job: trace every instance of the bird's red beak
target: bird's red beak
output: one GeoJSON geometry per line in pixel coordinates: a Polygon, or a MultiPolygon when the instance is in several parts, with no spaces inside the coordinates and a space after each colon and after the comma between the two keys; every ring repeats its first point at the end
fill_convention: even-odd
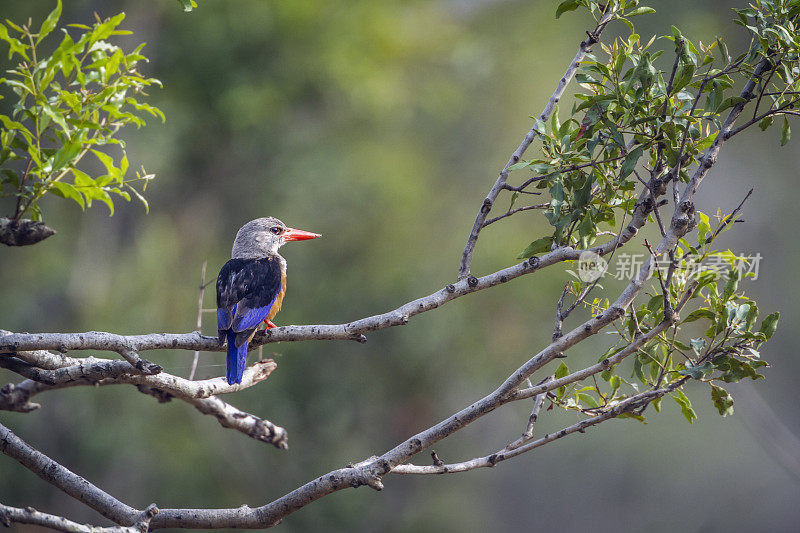
{"type": "Polygon", "coordinates": [[[296,241],[312,239],[320,237],[322,235],[302,230],[287,227],[283,234],[283,239],[286,241],[296,241]]]}

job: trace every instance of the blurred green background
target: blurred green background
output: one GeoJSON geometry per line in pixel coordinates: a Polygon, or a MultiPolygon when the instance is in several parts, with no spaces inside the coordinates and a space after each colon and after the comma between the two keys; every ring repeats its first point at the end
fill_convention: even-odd
{"type": "MultiPolygon", "coordinates": [[[[486,191],[546,100],[591,23],[574,12],[554,21],[555,2],[486,0],[204,1],[189,15],[174,1],[68,1],[61,22],[84,22],[126,11],[129,49],[146,40],[147,73],[164,81],[149,100],[167,113],[166,125],[152,119],[146,129],[123,132],[133,168],[142,164],[159,177],[148,187],[149,215],[136,203],[119,205],[113,218],[102,204],[82,213],[76,204],[56,198],[43,202],[47,222],[60,233],[35,247],[0,249],[0,327],[16,331],[184,332],[194,330],[200,267],[205,259],[212,277],[227,259],[236,229],[251,218],[272,215],[293,226],[325,234],[323,239],[284,247],[290,268],[288,297],[276,323],[337,323],[388,310],[453,282],[466,236],[486,191]]],[[[332,494],[284,520],[283,531],[459,531],[553,529],[572,531],[796,531],[800,522],[797,378],[800,367],[792,339],[797,322],[795,190],[800,163],[799,138],[781,151],[772,131],[745,133],[727,145],[696,203],[703,212],[734,208],[752,185],[757,189],[743,213],[747,223],[726,234],[722,247],[763,256],[759,280],[748,284],[764,315],[774,308],[783,312],[778,332],[763,353],[773,365],[753,388],[733,387],[736,415],[722,419],[697,383],[687,388],[701,419],[690,427],[672,401],[646,424],[617,420],[490,469],[439,477],[387,476],[382,494],[365,488],[332,494]],[[773,410],[781,425],[761,426],[773,410]]],[[[227,429],[178,401],[163,405],[129,387],[84,388],[40,395],[41,409],[29,414],[0,412],[0,420],[28,442],[124,501],[137,507],[226,507],[262,505],[320,474],[385,450],[491,391],[503,378],[551,339],[554,302],[568,274],[559,266],[453,302],[402,327],[370,334],[368,343],[312,342],[269,345],[280,367],[266,383],[225,399],[289,429],[290,449],[282,452],[227,429]]],[[[732,1],[652,1],[659,14],[636,19],[643,40],[676,24],[694,42],[725,34],[735,51],[744,33],[730,22],[732,1]]],[[[104,523],[100,516],[51,487],[8,458],[0,457],[0,502],[31,506],[83,522],[104,523]]],[[[523,431],[530,405],[510,405],[435,447],[444,461],[458,461],[495,450],[523,431]]],[[[479,243],[472,272],[481,275],[514,263],[516,254],[547,229],[544,216],[526,213],[486,229],[479,243]]],[[[41,20],[55,3],[50,1],[2,0],[1,18],[41,20]]],[[[192,353],[172,351],[145,354],[174,374],[188,376],[192,353]]],[[[570,367],[596,360],[606,341],[601,337],[568,353],[570,367]]],[[[203,353],[198,378],[224,375],[224,354],[203,353]]],[[[540,419],[539,434],[574,422],[575,416],[552,410],[540,419]]],[[[203,332],[214,335],[213,314],[207,314],[203,332]]],[[[620,286],[609,281],[602,292],[612,298],[620,286]]],[[[0,384],[18,379],[0,370],[0,384]]],[[[9,67],[3,48],[0,65],[9,67]]]]}

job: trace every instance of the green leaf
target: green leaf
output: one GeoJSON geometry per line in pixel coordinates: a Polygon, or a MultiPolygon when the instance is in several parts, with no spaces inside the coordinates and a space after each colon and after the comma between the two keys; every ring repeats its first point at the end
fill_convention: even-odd
{"type": "Polygon", "coordinates": [[[646,424],[645,417],[642,415],[640,415],[628,412],[622,412],[617,418],[623,419],[624,418],[637,420],[641,422],[646,424]]]}
{"type": "Polygon", "coordinates": [[[758,360],[749,361],[740,361],[732,357],[726,355],[722,355],[714,358],[712,362],[714,366],[723,373],[721,379],[727,383],[736,382],[748,377],[754,380],[760,378],[764,378],[764,376],[756,372],[755,368],[767,366],[766,362],[758,360]]]}
{"type": "Polygon", "coordinates": [[[517,259],[526,259],[540,253],[545,253],[550,251],[553,240],[553,236],[540,238],[530,243],[517,257],[517,259]]]}
{"type": "Polygon", "coordinates": [[[690,339],[690,345],[695,354],[700,355],[705,348],[707,344],[705,338],[690,339]]]}
{"type": "Polygon", "coordinates": [[[744,328],[742,328],[746,323],[746,319],[749,313],[750,309],[750,305],[745,303],[740,305],[736,307],[735,313],[732,321],[731,322],[735,329],[740,330],[744,328]]]}
{"type": "Polygon", "coordinates": [[[586,175],[584,178],[584,183],[574,194],[572,207],[573,211],[578,212],[591,201],[591,193],[593,182],[592,176],[586,175]]]}
{"type": "Polygon", "coordinates": [[[695,321],[704,318],[714,321],[716,315],[710,309],[702,308],[691,312],[682,322],[687,323],[695,321]]]}
{"type": "Polygon", "coordinates": [[[724,287],[723,294],[723,300],[726,301],[730,299],[734,293],[738,289],[739,277],[739,271],[733,267],[728,274],[728,279],[724,287]]]}
{"type": "Polygon", "coordinates": [[[70,184],[59,181],[59,182],[52,182],[50,191],[60,197],[72,199],[80,205],[83,210],[85,207],[85,201],[79,192],[70,184]]]}
{"type": "Polygon", "coordinates": [[[646,383],[646,379],[643,372],[643,365],[641,359],[637,356],[634,360],[634,367],[633,376],[637,377],[641,383],[646,383]]]}
{"type": "Polygon", "coordinates": [[[115,166],[114,161],[112,157],[104,153],[97,150],[92,149],[92,151],[103,164],[105,167],[109,175],[116,178],[120,175],[120,170],[115,166]]]}
{"type": "MultiPolygon", "coordinates": [[[[4,40],[9,46],[8,58],[11,59],[16,52],[27,60],[29,60],[26,50],[30,47],[21,42],[17,39],[10,36],[6,27],[2,24],[0,24],[0,40],[4,40]]],[[[6,21],[10,25],[15,26],[10,21],[6,21]]]]}
{"type": "Polygon", "coordinates": [[[71,163],[80,152],[82,148],[82,144],[77,142],[68,142],[57,151],[53,156],[51,172],[55,172],[71,163]]]}
{"type": "Polygon", "coordinates": [[[791,137],[791,130],[788,119],[785,115],[783,119],[783,124],[781,132],[780,143],[781,146],[785,146],[789,141],[791,137]]]}
{"type": "Polygon", "coordinates": [[[661,412],[661,405],[663,397],[658,397],[652,401],[652,404],[656,412],[659,413],[661,412]]]}
{"type": "Polygon", "coordinates": [[[633,172],[636,164],[643,154],[643,149],[641,146],[637,146],[637,147],[629,152],[624,159],[621,166],[620,175],[620,179],[624,179],[633,172]]]}
{"type": "Polygon", "coordinates": [[[66,122],[63,113],[49,105],[45,104],[42,107],[42,111],[46,117],[48,117],[54,122],[59,125],[68,137],[70,136],[70,129],[66,122]]]}
{"type": "Polygon", "coordinates": [[[114,213],[114,206],[113,201],[110,196],[107,192],[100,188],[88,188],[84,191],[82,191],[87,200],[87,204],[90,205],[92,199],[96,199],[101,201],[105,203],[109,208],[110,212],[109,216],[112,216],[114,213]]]}
{"type": "Polygon", "coordinates": [[[727,391],[721,387],[712,384],[711,387],[712,388],[711,393],[712,401],[719,411],[720,415],[725,416],[732,415],[734,411],[733,406],[734,400],[727,391]]]}
{"type": "MultiPolygon", "coordinates": [[[[562,360],[554,375],[555,379],[559,379],[568,375],[569,373],[569,369],[562,360]]],[[[559,398],[563,398],[563,397],[566,392],[566,386],[562,386],[557,389],[557,394],[559,398]]]]}
{"type": "Polygon", "coordinates": [[[576,393],[576,399],[591,408],[597,408],[599,405],[595,399],[591,396],[585,393],[576,393]]]}
{"type": "Polygon", "coordinates": [[[746,99],[738,96],[733,96],[725,99],[716,110],[717,113],[720,113],[725,110],[738,104],[746,101],[746,99]]]}
{"type": "Polygon", "coordinates": [[[563,13],[576,10],[579,6],[578,0],[566,0],[562,2],[557,8],[556,15],[557,20],[563,13]]]}
{"type": "MultiPolygon", "coordinates": [[[[74,184],[76,188],[96,188],[97,186],[95,181],[89,175],[82,171],[76,168],[71,169],[73,176],[74,180],[74,184]]],[[[87,205],[91,206],[91,201],[87,201],[87,205]]]]}
{"type": "Polygon", "coordinates": [[[587,213],[583,218],[578,226],[578,231],[582,247],[586,248],[595,240],[595,236],[597,232],[597,227],[591,217],[591,213],[587,213]]]}
{"type": "Polygon", "coordinates": [[[639,7],[630,12],[626,13],[624,17],[631,17],[645,14],[656,13],[655,9],[648,7],[639,7]]]}
{"type": "Polygon", "coordinates": [[[751,331],[754,325],[759,313],[758,308],[754,301],[749,302],[750,308],[747,315],[745,326],[746,331],[751,331]]]}
{"type": "Polygon", "coordinates": [[[128,186],[128,187],[139,200],[140,201],[141,201],[145,208],[146,213],[149,213],[149,205],[147,201],[142,194],[141,194],[134,188],[130,186],[128,186]]]}
{"type": "Polygon", "coordinates": [[[119,13],[119,14],[109,19],[108,21],[95,25],[89,39],[89,45],[90,47],[98,41],[104,40],[114,33],[115,28],[125,19],[125,13],[119,13]]]}
{"type": "Polygon", "coordinates": [[[760,326],[760,332],[765,335],[766,339],[770,339],[776,330],[780,314],[779,312],[774,312],[766,317],[762,322],[760,326]]]}
{"type": "Polygon", "coordinates": [[[707,362],[701,365],[693,366],[688,362],[687,365],[684,369],[678,370],[679,374],[689,376],[694,379],[699,380],[708,375],[712,373],[714,368],[711,363],[707,362]]]}
{"type": "Polygon", "coordinates": [[[697,214],[700,218],[700,222],[698,224],[698,237],[700,246],[704,246],[706,242],[706,236],[710,233],[711,229],[708,215],[704,213],[698,211],[697,214]]]}
{"type": "Polygon", "coordinates": [[[613,397],[620,388],[621,386],[621,380],[617,375],[613,375],[609,378],[608,382],[611,387],[611,396],[613,397]]]}
{"type": "Polygon", "coordinates": [[[559,110],[557,104],[551,115],[550,123],[552,132],[554,136],[557,136],[560,129],[561,124],[558,116],[559,110]]]}
{"type": "Polygon", "coordinates": [[[61,0],[57,0],[57,7],[52,11],[50,13],[40,27],[39,34],[35,44],[38,44],[45,37],[54,30],[62,13],[62,4],[61,0]]]}
{"type": "Polygon", "coordinates": [[[682,413],[689,423],[692,424],[698,418],[695,412],[692,408],[690,400],[686,396],[681,390],[675,390],[675,396],[670,395],[679,405],[682,413]]]}
{"type": "Polygon", "coordinates": [[[15,121],[4,115],[0,114],[0,121],[6,129],[11,130],[19,131],[25,139],[29,145],[33,141],[33,136],[31,133],[22,123],[15,121]]]}
{"type": "Polygon", "coordinates": [[[615,124],[607,120],[603,121],[609,129],[613,139],[620,148],[625,149],[626,145],[624,137],[615,124]]]}
{"type": "Polygon", "coordinates": [[[105,65],[104,78],[105,83],[108,83],[113,75],[116,74],[119,69],[120,64],[124,57],[124,55],[121,49],[117,49],[105,65]]]}
{"type": "Polygon", "coordinates": [[[664,298],[663,293],[652,297],[647,304],[647,309],[654,315],[655,315],[664,308],[664,298]]]}

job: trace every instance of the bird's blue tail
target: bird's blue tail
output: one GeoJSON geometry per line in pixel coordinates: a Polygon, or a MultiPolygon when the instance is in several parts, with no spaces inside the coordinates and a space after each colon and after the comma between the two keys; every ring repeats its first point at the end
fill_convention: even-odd
{"type": "Polygon", "coordinates": [[[226,377],[229,384],[234,384],[241,383],[246,364],[248,347],[249,342],[244,342],[238,349],[235,342],[236,338],[236,333],[228,329],[227,336],[227,373],[226,377]]]}

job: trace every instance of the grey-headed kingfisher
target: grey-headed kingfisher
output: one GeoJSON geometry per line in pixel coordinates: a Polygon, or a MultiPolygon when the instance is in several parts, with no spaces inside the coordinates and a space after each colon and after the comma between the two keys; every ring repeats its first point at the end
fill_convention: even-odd
{"type": "Polygon", "coordinates": [[[260,324],[265,323],[267,329],[277,327],[271,322],[281,307],[286,289],[286,260],[278,253],[278,249],[287,242],[317,238],[322,235],[288,227],[276,218],[269,217],[252,220],[239,229],[232,248],[232,258],[222,268],[218,276],[216,285],[217,297],[217,320],[220,346],[227,341],[227,380],[228,384],[241,383],[247,359],[248,346],[260,324]]]}

